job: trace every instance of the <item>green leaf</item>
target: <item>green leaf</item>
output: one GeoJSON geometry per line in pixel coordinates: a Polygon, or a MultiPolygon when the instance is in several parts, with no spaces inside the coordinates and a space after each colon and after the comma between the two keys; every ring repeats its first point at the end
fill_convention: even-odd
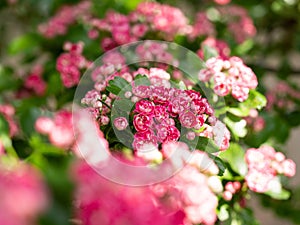
{"type": "Polygon", "coordinates": [[[0,134],[10,135],[9,134],[9,125],[7,121],[1,113],[0,116],[0,134]]]}
{"type": "Polygon", "coordinates": [[[123,89],[123,92],[126,87],[126,89],[130,89],[128,88],[131,87],[129,83],[124,79],[120,77],[115,77],[114,79],[109,81],[109,85],[106,88],[106,90],[116,95],[118,95],[123,89]]]}
{"type": "Polygon", "coordinates": [[[225,162],[220,158],[212,154],[209,154],[209,157],[214,160],[215,164],[218,166],[219,170],[218,176],[223,176],[224,173],[227,167],[226,166],[225,162]]]}
{"type": "Polygon", "coordinates": [[[199,136],[197,140],[196,149],[204,151],[210,153],[212,153],[220,151],[218,146],[215,144],[213,140],[209,138],[199,136]]]}
{"type": "Polygon", "coordinates": [[[224,118],[224,120],[225,123],[229,128],[235,137],[245,137],[247,133],[246,125],[247,125],[246,121],[243,119],[237,118],[233,118],[228,117],[224,118]]]}
{"type": "Polygon", "coordinates": [[[241,146],[235,143],[230,143],[230,147],[225,151],[221,152],[219,155],[220,158],[228,162],[233,171],[243,176],[245,176],[247,172],[247,166],[244,157],[245,157],[245,153],[241,146]]]}
{"type": "Polygon", "coordinates": [[[218,53],[216,49],[211,47],[207,45],[204,45],[203,47],[204,51],[203,49],[204,57],[204,59],[205,61],[213,57],[217,57],[218,55],[218,53]]]}
{"type": "Polygon", "coordinates": [[[49,79],[47,83],[48,84],[47,89],[47,95],[55,95],[61,93],[63,90],[63,86],[60,76],[58,72],[53,72],[55,73],[51,74],[49,79]]]}
{"type": "Polygon", "coordinates": [[[229,205],[225,204],[221,206],[219,211],[217,215],[219,220],[221,221],[225,221],[225,220],[229,219],[229,205]]]}
{"type": "Polygon", "coordinates": [[[139,74],[134,78],[134,82],[135,86],[141,86],[139,85],[149,86],[151,85],[150,81],[147,76],[140,74],[139,74]]]}
{"type": "Polygon", "coordinates": [[[284,189],[281,189],[281,192],[276,192],[268,191],[263,194],[265,194],[269,196],[274,199],[279,200],[285,200],[289,199],[291,194],[290,193],[290,192],[284,189]]]}
{"type": "Polygon", "coordinates": [[[255,108],[259,110],[260,110],[264,107],[265,107],[267,102],[266,97],[262,94],[255,90],[250,90],[248,99],[244,102],[240,103],[241,107],[244,107],[250,109],[255,108]]]}
{"type": "Polygon", "coordinates": [[[13,71],[0,65],[0,92],[6,90],[14,90],[18,88],[20,84],[20,81],[15,79],[13,76],[13,71]]]}
{"type": "Polygon", "coordinates": [[[37,35],[33,34],[25,34],[25,35],[17,37],[18,38],[13,39],[11,43],[9,44],[8,49],[9,54],[13,54],[11,55],[17,54],[22,52],[26,52],[31,51],[37,47],[39,42],[39,39],[37,35]]]}
{"type": "Polygon", "coordinates": [[[244,105],[239,105],[239,107],[229,107],[227,108],[227,112],[229,112],[234,115],[240,117],[245,117],[249,115],[250,109],[245,107],[242,106],[244,105]]]}
{"type": "Polygon", "coordinates": [[[60,155],[65,154],[65,151],[62,149],[56,147],[42,140],[40,136],[38,135],[32,135],[29,141],[29,145],[34,149],[35,153],[48,154],[60,155]]]}

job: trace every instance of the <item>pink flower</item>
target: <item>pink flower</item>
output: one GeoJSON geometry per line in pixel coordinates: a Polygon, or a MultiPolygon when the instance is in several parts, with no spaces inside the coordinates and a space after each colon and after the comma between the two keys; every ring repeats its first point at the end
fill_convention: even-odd
{"type": "Polygon", "coordinates": [[[44,117],[40,117],[36,122],[35,127],[38,132],[48,135],[50,142],[57,147],[66,149],[71,148],[74,143],[75,139],[72,122],[72,116],[71,112],[65,111],[60,111],[55,115],[53,119],[48,118],[44,117]]]}
{"type": "Polygon", "coordinates": [[[288,177],[293,177],[295,175],[296,171],[296,166],[295,162],[289,159],[285,160],[282,163],[283,170],[283,174],[288,177]]]}
{"type": "Polygon", "coordinates": [[[224,5],[225,5],[231,2],[231,0],[214,0],[217,4],[224,5]]]}
{"type": "Polygon", "coordinates": [[[132,91],[134,95],[138,96],[136,97],[144,98],[148,98],[150,95],[150,87],[148,86],[140,85],[136,87],[133,87],[132,91]]]}
{"type": "Polygon", "coordinates": [[[128,125],[128,122],[126,118],[124,117],[119,117],[115,119],[114,120],[114,125],[119,131],[124,130],[125,130],[128,125]]]}
{"type": "Polygon", "coordinates": [[[147,25],[143,24],[137,24],[135,25],[131,28],[131,32],[134,36],[139,38],[144,36],[145,34],[148,30],[149,29],[147,25]]]}
{"type": "Polygon", "coordinates": [[[36,95],[41,96],[45,94],[46,88],[46,84],[44,80],[43,80],[39,74],[30,74],[26,79],[24,84],[25,88],[32,90],[36,95]]]}
{"type": "Polygon", "coordinates": [[[41,175],[33,168],[28,165],[24,164],[18,161],[17,164],[7,167],[1,163],[0,168],[0,195],[1,199],[0,206],[0,223],[4,225],[8,224],[17,225],[31,225],[35,223],[39,214],[41,214],[46,208],[48,204],[48,197],[46,188],[41,178],[41,175]],[[18,200],[16,203],[16,199],[18,200]]]}
{"type": "Polygon", "coordinates": [[[149,115],[151,116],[154,112],[154,106],[153,102],[152,102],[145,100],[141,100],[136,103],[134,112],[141,113],[145,113],[143,114],[149,115]]]}
{"type": "Polygon", "coordinates": [[[38,132],[45,135],[50,133],[54,127],[55,125],[52,119],[51,119],[47,117],[40,117],[36,120],[35,124],[35,128],[37,131],[38,132]]]}
{"type": "Polygon", "coordinates": [[[246,66],[240,58],[236,57],[232,57],[227,60],[224,60],[220,58],[215,58],[213,57],[206,61],[207,68],[203,69],[199,72],[198,77],[201,81],[206,82],[210,81],[213,82],[213,88],[215,93],[220,96],[225,96],[231,93],[234,98],[241,102],[245,101],[248,97],[250,89],[255,89],[258,84],[256,76],[250,68],[246,66]]]}
{"type": "Polygon", "coordinates": [[[80,70],[88,66],[87,60],[81,55],[83,47],[83,44],[84,43],[80,42],[76,44],[66,43],[65,46],[65,50],[70,51],[67,53],[62,53],[58,58],[56,64],[56,69],[60,72],[63,83],[65,87],[71,87],[79,83],[81,73],[80,70]]]}
{"type": "Polygon", "coordinates": [[[275,151],[271,146],[262,146],[258,149],[253,149],[255,148],[248,149],[245,156],[246,162],[248,165],[248,173],[245,178],[248,186],[249,186],[250,190],[257,192],[264,192],[268,191],[270,187],[269,182],[271,182],[277,175],[282,173],[286,176],[291,177],[295,175],[296,166],[294,162],[289,159],[285,159],[284,155],[275,151]]]}
{"type": "Polygon", "coordinates": [[[134,116],[133,123],[134,126],[137,131],[143,131],[141,132],[148,130],[150,128],[152,121],[152,120],[148,115],[142,114],[138,114],[134,116]]]}
{"type": "Polygon", "coordinates": [[[190,111],[186,111],[188,112],[184,112],[179,115],[179,119],[182,126],[189,128],[191,128],[195,126],[196,124],[197,126],[197,119],[195,115],[195,114],[190,111]]]}
{"type": "MultiPolygon", "coordinates": [[[[76,166],[73,173],[77,184],[76,195],[76,200],[77,204],[76,211],[76,216],[83,225],[98,225],[100,220],[102,225],[118,225],[122,224],[141,225],[150,225],[154,223],[158,225],[178,225],[183,224],[183,220],[185,216],[183,212],[174,212],[174,214],[167,214],[164,205],[158,205],[154,202],[156,198],[149,187],[133,187],[121,185],[107,180],[97,174],[94,170],[84,163],[80,162],[76,166]]],[[[134,176],[131,174],[126,174],[129,176],[134,176]]]]}

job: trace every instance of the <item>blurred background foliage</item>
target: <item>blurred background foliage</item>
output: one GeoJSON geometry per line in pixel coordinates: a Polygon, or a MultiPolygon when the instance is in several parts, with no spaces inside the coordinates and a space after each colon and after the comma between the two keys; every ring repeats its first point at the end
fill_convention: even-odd
{"type": "MultiPolygon", "coordinates": [[[[34,132],[33,124],[37,117],[48,114],[59,109],[72,101],[75,88],[68,89],[64,88],[61,82],[59,73],[55,70],[55,60],[62,51],[62,44],[66,41],[76,41],[83,40],[86,45],[86,56],[92,59],[101,55],[100,48],[87,38],[86,34],[88,28],[79,22],[71,26],[67,34],[53,39],[45,39],[37,33],[37,26],[51,16],[64,4],[73,4],[79,1],[69,0],[35,0],[5,1],[1,0],[0,8],[0,102],[10,102],[12,92],[19,89],[22,85],[22,76],[30,72],[30,66],[40,61],[46,61],[43,76],[48,85],[47,93],[43,96],[35,96],[23,99],[17,99],[10,103],[15,106],[23,133],[12,141],[11,145],[15,148],[19,157],[32,163],[43,171],[51,190],[53,200],[51,210],[40,218],[42,224],[57,225],[70,223],[73,185],[69,177],[68,170],[71,157],[58,149],[51,147],[34,132]],[[58,151],[61,155],[57,156],[58,151]]],[[[221,16],[216,9],[217,5],[211,0],[192,0],[188,1],[170,0],[157,1],[179,7],[192,19],[197,12],[204,10],[217,29],[217,38],[225,40],[230,45],[231,55],[241,56],[248,66],[252,68],[260,80],[259,90],[266,93],[269,85],[267,78],[271,76],[275,83],[279,80],[284,80],[296,90],[300,90],[293,80],[300,76],[300,0],[254,0],[248,1],[232,0],[231,4],[235,4],[246,8],[257,29],[257,35],[253,38],[239,44],[230,36],[221,16]]],[[[266,120],[266,127],[260,132],[249,132],[244,142],[250,146],[256,147],[268,141],[284,151],[284,146],[289,137],[291,129],[300,125],[300,100],[291,98],[294,104],[292,111],[285,108],[276,108],[271,112],[265,111],[260,115],[266,120]]],[[[271,208],[278,215],[288,219],[296,224],[300,224],[300,192],[299,188],[291,188],[293,198],[283,201],[277,201],[265,196],[261,196],[261,201],[265,207],[271,208]]],[[[113,10],[127,14],[137,6],[140,0],[93,0],[93,14],[103,18],[108,10],[113,10]]],[[[194,51],[198,50],[204,38],[199,38],[197,44],[189,42],[182,37],[177,37],[175,41],[194,51]]],[[[5,124],[4,119],[0,118],[1,131],[5,124]]]]}

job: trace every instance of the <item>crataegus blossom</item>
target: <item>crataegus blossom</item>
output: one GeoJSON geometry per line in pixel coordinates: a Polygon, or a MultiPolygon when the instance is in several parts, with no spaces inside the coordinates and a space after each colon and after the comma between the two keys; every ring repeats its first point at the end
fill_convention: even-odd
{"type": "Polygon", "coordinates": [[[245,101],[248,97],[249,92],[251,89],[255,89],[258,84],[257,78],[251,68],[247,67],[240,58],[236,57],[232,57],[227,60],[224,60],[220,58],[213,57],[206,61],[206,68],[201,70],[198,75],[199,80],[206,82],[211,81],[213,84],[214,91],[217,95],[221,96],[225,96],[230,94],[236,99],[241,102],[245,101]]]}
{"type": "Polygon", "coordinates": [[[46,117],[42,117],[38,118],[35,124],[35,129],[40,133],[48,136],[51,143],[57,147],[67,149],[72,147],[74,143],[75,139],[72,123],[72,113],[68,111],[63,110],[55,114],[54,118],[52,119],[46,117]]]}
{"type": "Polygon", "coordinates": [[[67,33],[69,26],[76,22],[77,19],[82,18],[90,11],[91,3],[91,2],[86,0],[72,6],[70,6],[66,5],[60,8],[52,18],[48,21],[42,24],[40,24],[38,28],[40,33],[45,37],[48,38],[53,38],[59,35],[63,35],[67,33]]]}
{"type": "Polygon", "coordinates": [[[163,210],[165,205],[158,206],[155,202],[155,197],[149,187],[134,187],[126,186],[115,183],[103,178],[84,162],[79,162],[74,171],[73,177],[75,178],[77,185],[75,196],[77,205],[76,212],[77,217],[83,225],[98,225],[100,221],[102,225],[118,225],[122,224],[139,225],[150,225],[154,224],[161,225],[178,225],[183,224],[184,214],[183,212],[179,210],[173,214],[168,214],[163,210]]]}
{"type": "Polygon", "coordinates": [[[12,165],[7,165],[1,162],[0,165],[0,199],[1,197],[0,206],[0,225],[30,225],[35,224],[38,215],[42,213],[46,208],[48,204],[48,197],[46,188],[41,178],[41,175],[35,169],[30,166],[20,162],[12,162],[12,165]]]}
{"type": "Polygon", "coordinates": [[[115,119],[114,120],[114,125],[117,129],[121,131],[121,130],[125,130],[128,125],[128,122],[126,118],[124,117],[119,117],[115,119]]]}
{"type": "Polygon", "coordinates": [[[80,42],[75,44],[68,42],[64,44],[64,50],[69,51],[61,54],[57,59],[56,65],[56,69],[60,72],[61,78],[64,86],[69,88],[79,83],[79,82],[81,75],[81,69],[86,68],[89,64],[88,62],[82,54],[83,48],[83,42],[80,42]]]}
{"type": "Polygon", "coordinates": [[[280,152],[276,152],[273,147],[269,146],[262,146],[257,149],[252,148],[248,149],[245,156],[246,162],[248,166],[248,172],[245,179],[250,190],[262,193],[268,191],[270,187],[269,183],[275,179],[278,174],[282,174],[286,176],[291,177],[295,175],[296,170],[296,166],[294,162],[289,159],[285,159],[285,156],[280,152]]]}
{"type": "Polygon", "coordinates": [[[217,4],[224,5],[225,5],[231,2],[231,0],[214,0],[217,4]]]}

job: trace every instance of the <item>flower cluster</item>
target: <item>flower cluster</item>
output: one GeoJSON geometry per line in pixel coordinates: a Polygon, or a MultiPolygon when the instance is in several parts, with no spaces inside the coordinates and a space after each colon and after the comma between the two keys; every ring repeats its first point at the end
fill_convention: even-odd
{"type": "Polygon", "coordinates": [[[296,171],[296,166],[294,162],[290,159],[286,159],[284,155],[280,152],[276,152],[273,147],[269,146],[262,146],[257,149],[252,148],[247,150],[245,158],[248,166],[248,173],[245,178],[245,179],[250,190],[261,193],[265,192],[273,188],[274,184],[273,182],[276,181],[276,177],[278,174],[282,174],[288,177],[294,176],[296,171]]]}
{"type": "Polygon", "coordinates": [[[139,40],[144,37],[150,31],[155,31],[161,33],[164,38],[171,40],[178,34],[183,34],[187,32],[188,27],[188,21],[180,9],[166,5],[153,2],[143,2],[138,5],[137,9],[127,16],[110,10],[103,19],[91,18],[87,22],[92,28],[89,33],[89,36],[93,39],[97,38],[99,31],[107,31],[112,35],[101,40],[101,48],[106,51],[120,45],[139,40]]]}
{"type": "MultiPolygon", "coordinates": [[[[155,198],[148,187],[133,187],[121,185],[107,180],[100,176],[90,167],[86,163],[80,162],[75,169],[74,177],[77,182],[76,198],[77,206],[77,217],[83,225],[98,225],[100,220],[102,225],[114,225],[125,224],[138,225],[143,224],[148,225],[152,224],[165,225],[178,225],[183,224],[184,213],[180,211],[172,215],[163,212],[163,205],[159,206],[154,202],[155,198]]],[[[127,174],[127,176],[131,176],[131,174],[127,174]]]]}
{"type": "Polygon", "coordinates": [[[46,209],[48,202],[47,190],[41,178],[39,173],[33,168],[25,164],[18,162],[14,162],[13,165],[6,165],[1,162],[0,165],[0,196],[1,200],[0,205],[0,223],[4,225],[30,225],[35,224],[38,215],[46,209]]]}
{"type": "Polygon", "coordinates": [[[256,35],[256,29],[253,23],[253,21],[244,8],[236,5],[227,5],[229,6],[219,7],[218,9],[223,18],[226,22],[228,27],[228,31],[230,31],[233,35],[237,43],[241,43],[245,41],[247,39],[256,35]]]}
{"type": "Polygon", "coordinates": [[[215,28],[213,24],[208,18],[206,13],[204,12],[201,12],[197,13],[195,21],[192,27],[191,31],[188,35],[188,37],[192,40],[200,36],[214,36],[215,34],[215,28]]]}
{"type": "Polygon", "coordinates": [[[296,109],[295,101],[299,101],[300,99],[300,91],[293,87],[289,84],[287,82],[281,81],[274,87],[270,90],[268,91],[266,96],[268,101],[266,108],[267,110],[271,110],[272,108],[283,109],[283,108],[288,111],[292,111],[296,109]]]}
{"type": "Polygon", "coordinates": [[[258,111],[253,109],[254,110],[250,110],[249,114],[250,115],[244,118],[246,121],[248,126],[255,132],[259,132],[265,128],[265,119],[261,116],[258,113],[258,111]]]}
{"type": "Polygon", "coordinates": [[[178,66],[178,61],[174,59],[173,55],[168,52],[167,49],[168,48],[167,44],[163,44],[151,41],[148,40],[141,44],[136,48],[136,53],[143,65],[147,65],[146,61],[147,62],[157,62],[160,68],[164,68],[168,66],[167,64],[174,66],[178,66]]]}
{"type": "Polygon", "coordinates": [[[20,91],[24,93],[20,93],[19,91],[18,95],[21,96],[25,96],[26,94],[26,92],[31,92],[38,96],[41,96],[45,94],[47,86],[46,82],[42,79],[43,68],[39,65],[33,68],[31,72],[26,78],[24,84],[24,90],[22,90],[20,91]]]}
{"type": "Polygon", "coordinates": [[[175,125],[175,120],[179,121],[182,127],[193,130],[199,130],[205,122],[210,121],[215,122],[215,118],[213,116],[213,110],[205,98],[201,97],[200,93],[190,90],[181,90],[173,88],[168,88],[160,86],[150,86],[140,86],[134,87],[133,92],[136,96],[143,99],[136,102],[134,111],[135,113],[133,120],[133,124],[137,132],[134,136],[134,141],[133,146],[136,151],[142,149],[144,144],[151,144],[157,147],[159,143],[163,143],[169,141],[177,141],[180,136],[180,132],[175,125]],[[143,90],[141,93],[141,87],[143,90]]]}
{"type": "MultiPolygon", "coordinates": [[[[212,224],[216,221],[216,208],[218,204],[218,200],[214,192],[218,192],[222,191],[222,185],[220,179],[216,176],[219,171],[213,160],[208,157],[206,153],[198,150],[195,150],[190,156],[188,147],[186,144],[179,142],[171,142],[163,144],[162,150],[166,158],[170,158],[175,151],[181,151],[182,159],[186,164],[184,168],[180,172],[170,179],[164,182],[157,184],[152,187],[152,190],[158,199],[160,204],[165,205],[169,212],[173,213],[181,209],[185,214],[185,224],[199,224],[199,223],[207,225],[212,224]]],[[[181,160],[177,158],[171,162],[177,164],[181,160]]]]}
{"type": "Polygon", "coordinates": [[[63,110],[55,114],[54,118],[52,119],[48,117],[39,117],[36,121],[35,125],[35,129],[40,133],[48,136],[50,141],[53,145],[58,147],[61,148],[68,149],[72,147],[74,143],[75,139],[73,130],[72,121],[72,113],[68,111],[63,110]]]}
{"type": "Polygon", "coordinates": [[[67,6],[67,5],[59,9],[55,16],[45,23],[41,24],[39,27],[39,31],[44,37],[49,38],[53,38],[57,36],[58,35],[62,35],[66,34],[69,27],[71,25],[78,19],[85,16],[90,12],[91,2],[89,1],[83,1],[79,3],[72,6],[67,6]]]}
{"type": "Polygon", "coordinates": [[[201,48],[197,51],[197,53],[201,59],[204,59],[204,50],[205,46],[207,46],[211,48],[213,48],[217,51],[220,58],[224,60],[228,60],[229,58],[230,53],[230,49],[228,45],[225,41],[216,39],[216,38],[211,37],[207,37],[201,44],[201,48]]]}
{"type": "Polygon", "coordinates": [[[226,201],[230,201],[232,199],[233,195],[237,193],[239,190],[240,192],[241,187],[241,183],[238,181],[233,181],[235,182],[228,181],[230,182],[227,182],[225,186],[225,190],[222,195],[222,196],[226,201]]]}
{"type": "Polygon", "coordinates": [[[220,58],[213,57],[206,61],[206,68],[201,70],[198,76],[201,81],[205,82],[212,81],[214,90],[215,93],[220,96],[225,96],[231,93],[234,98],[241,102],[245,101],[248,97],[250,89],[255,89],[258,83],[257,78],[251,68],[247,67],[240,58],[236,57],[230,57],[227,61],[220,58]]]}
{"type": "Polygon", "coordinates": [[[157,3],[153,2],[143,2],[138,5],[136,12],[135,12],[130,16],[138,21],[139,20],[145,20],[149,27],[154,30],[159,31],[165,34],[167,39],[173,39],[174,36],[178,34],[186,34],[189,28],[188,24],[188,20],[180,9],[167,5],[157,3]]]}
{"type": "Polygon", "coordinates": [[[60,73],[64,87],[71,87],[79,83],[81,72],[80,70],[88,67],[89,63],[82,54],[83,48],[83,43],[81,42],[74,44],[67,42],[64,46],[64,50],[69,52],[63,53],[57,58],[56,67],[56,68],[60,73]]]}

